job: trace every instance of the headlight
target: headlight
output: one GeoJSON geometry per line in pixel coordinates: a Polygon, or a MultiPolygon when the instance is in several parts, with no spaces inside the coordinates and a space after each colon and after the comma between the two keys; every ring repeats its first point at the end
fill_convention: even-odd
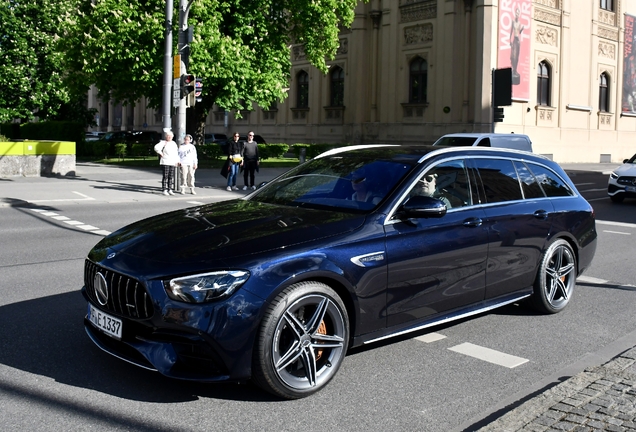
{"type": "Polygon", "coordinates": [[[620,176],[614,172],[613,172],[610,174],[610,178],[615,179],[616,179],[620,176]]]}
{"type": "Polygon", "coordinates": [[[172,279],[167,283],[164,282],[168,296],[174,300],[192,303],[201,303],[216,300],[230,295],[239,287],[248,280],[250,273],[246,271],[220,271],[172,279]]]}

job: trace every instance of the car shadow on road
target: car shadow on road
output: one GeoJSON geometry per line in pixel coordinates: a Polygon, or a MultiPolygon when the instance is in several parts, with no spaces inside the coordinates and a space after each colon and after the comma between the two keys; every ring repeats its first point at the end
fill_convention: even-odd
{"type": "MultiPolygon", "coordinates": [[[[243,384],[210,384],[170,379],[157,373],[134,366],[103,352],[94,345],[85,333],[83,322],[86,310],[86,303],[79,291],[77,291],[0,306],[0,363],[15,369],[51,378],[58,382],[77,387],[89,389],[130,400],[163,403],[176,403],[206,398],[226,400],[265,402],[278,401],[275,397],[261,390],[251,383],[243,384]]],[[[29,393],[32,389],[25,387],[20,389],[0,381],[0,388],[12,393],[29,393]]]]}

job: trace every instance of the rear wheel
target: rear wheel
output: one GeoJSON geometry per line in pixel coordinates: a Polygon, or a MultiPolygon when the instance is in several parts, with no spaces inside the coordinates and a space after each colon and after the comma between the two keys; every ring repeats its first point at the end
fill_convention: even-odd
{"type": "Polygon", "coordinates": [[[313,394],[325,386],[335,376],[346,354],[349,335],[349,324],[347,312],[341,300],[335,292],[325,284],[317,282],[302,282],[289,287],[276,297],[266,312],[262,322],[254,352],[253,365],[253,379],[262,388],[274,394],[287,399],[297,399],[313,394]]]}
{"type": "Polygon", "coordinates": [[[615,203],[619,203],[623,202],[624,198],[624,193],[619,193],[612,196],[610,196],[611,201],[615,203]]]}
{"type": "Polygon", "coordinates": [[[538,310],[545,313],[557,313],[566,307],[569,302],[572,295],[576,281],[576,261],[574,253],[568,242],[562,239],[559,239],[550,245],[543,255],[535,283],[532,299],[534,307],[538,310]]]}

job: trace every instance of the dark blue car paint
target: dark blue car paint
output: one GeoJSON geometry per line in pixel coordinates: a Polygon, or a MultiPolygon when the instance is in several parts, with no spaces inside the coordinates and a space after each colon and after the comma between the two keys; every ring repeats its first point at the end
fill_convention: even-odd
{"type": "MultiPolygon", "coordinates": [[[[479,201],[478,187],[473,192],[475,205],[451,210],[443,217],[412,220],[386,219],[394,214],[404,192],[428,165],[453,157],[466,157],[465,150],[421,148],[404,150],[405,176],[375,210],[368,212],[343,212],[268,204],[252,200],[234,200],[167,213],[122,228],[100,241],[87,258],[96,264],[140,281],[149,291],[156,312],[150,319],[137,321],[124,317],[123,341],[115,341],[85,323],[90,338],[104,350],[126,360],[176,378],[209,381],[242,380],[249,378],[255,337],[267,305],[287,286],[303,280],[325,281],[342,297],[350,316],[352,346],[478,312],[531,295],[540,255],[554,238],[565,238],[574,246],[580,273],[590,264],[597,243],[591,207],[580,196],[541,199],[491,205],[479,201]],[[188,304],[168,298],[163,283],[173,277],[207,272],[218,269],[246,269],[252,273],[247,282],[229,298],[202,304],[188,304]],[[209,361],[215,368],[184,369],[178,350],[190,346],[209,351],[209,361]],[[351,258],[375,253],[373,261],[355,264],[351,258]],[[548,214],[544,219],[535,213],[542,210],[548,214]]],[[[553,169],[576,192],[574,185],[554,162],[520,152],[517,158],[535,160],[553,169]]],[[[473,149],[470,156],[509,157],[512,153],[473,149]]],[[[480,181],[475,173],[471,173],[473,183],[480,181]]]]}

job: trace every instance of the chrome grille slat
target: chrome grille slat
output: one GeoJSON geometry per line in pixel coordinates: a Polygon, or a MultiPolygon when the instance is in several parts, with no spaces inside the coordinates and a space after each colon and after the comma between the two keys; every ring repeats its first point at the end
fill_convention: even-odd
{"type": "Polygon", "coordinates": [[[102,307],[105,310],[119,316],[138,319],[147,319],[151,317],[153,313],[153,308],[151,299],[143,284],[136,280],[125,275],[108,270],[99,266],[87,259],[85,262],[84,279],[87,294],[96,305],[99,305],[96,294],[94,284],[95,275],[99,272],[101,272],[108,284],[108,291],[109,297],[106,305],[102,307]]]}

